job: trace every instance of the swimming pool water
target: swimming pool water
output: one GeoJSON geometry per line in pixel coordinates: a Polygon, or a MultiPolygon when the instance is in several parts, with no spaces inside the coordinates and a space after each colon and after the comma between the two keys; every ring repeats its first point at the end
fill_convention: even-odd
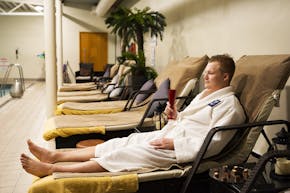
{"type": "Polygon", "coordinates": [[[10,89],[12,85],[10,84],[6,84],[8,85],[1,85],[0,88],[0,97],[2,97],[8,94],[9,94],[10,89]]]}

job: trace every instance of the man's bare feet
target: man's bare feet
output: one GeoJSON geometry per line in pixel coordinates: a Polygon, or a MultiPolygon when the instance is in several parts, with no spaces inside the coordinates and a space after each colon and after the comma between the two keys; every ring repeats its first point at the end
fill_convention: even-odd
{"type": "Polygon", "coordinates": [[[52,170],[53,165],[49,163],[45,163],[35,160],[31,159],[31,158],[24,154],[21,154],[21,158],[20,158],[22,166],[25,170],[27,172],[33,175],[40,177],[46,176],[52,174],[53,171],[52,170]]]}
{"type": "Polygon", "coordinates": [[[55,163],[57,161],[56,158],[56,153],[48,150],[39,146],[35,144],[29,139],[30,140],[27,140],[28,147],[31,153],[42,162],[49,163],[55,163]]]}

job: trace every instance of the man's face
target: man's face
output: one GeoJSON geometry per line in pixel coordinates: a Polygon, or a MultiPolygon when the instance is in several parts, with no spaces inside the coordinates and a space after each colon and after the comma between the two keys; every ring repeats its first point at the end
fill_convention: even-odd
{"type": "Polygon", "coordinates": [[[227,86],[227,82],[228,74],[221,72],[219,62],[209,62],[206,67],[203,75],[204,81],[204,86],[206,89],[217,90],[227,86]]]}

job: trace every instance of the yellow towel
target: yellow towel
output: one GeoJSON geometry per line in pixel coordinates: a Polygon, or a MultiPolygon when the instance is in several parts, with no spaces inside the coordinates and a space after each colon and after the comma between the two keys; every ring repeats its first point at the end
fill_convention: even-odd
{"type": "Polygon", "coordinates": [[[112,108],[91,110],[81,110],[73,109],[59,108],[59,106],[55,112],[55,115],[63,115],[61,114],[68,115],[80,115],[97,114],[105,114],[121,112],[124,109],[122,108],[112,108]]]}
{"type": "Polygon", "coordinates": [[[107,177],[88,177],[66,178],[55,179],[51,176],[40,178],[35,181],[34,182],[29,189],[28,193],[132,193],[138,191],[138,179],[137,174],[130,174],[126,175],[107,177]]]}
{"type": "Polygon", "coordinates": [[[57,115],[62,115],[62,108],[61,110],[58,106],[57,109],[56,109],[54,114],[57,115]]]}
{"type": "Polygon", "coordinates": [[[43,138],[48,141],[49,140],[53,139],[60,136],[63,137],[67,137],[73,135],[79,134],[83,134],[96,133],[105,134],[105,126],[89,127],[85,127],[77,128],[79,127],[72,128],[66,127],[61,128],[57,128],[54,126],[52,125],[55,124],[51,121],[47,121],[45,126],[45,130],[43,134],[43,138]],[[56,129],[51,129],[51,128],[55,128],[56,129]]]}

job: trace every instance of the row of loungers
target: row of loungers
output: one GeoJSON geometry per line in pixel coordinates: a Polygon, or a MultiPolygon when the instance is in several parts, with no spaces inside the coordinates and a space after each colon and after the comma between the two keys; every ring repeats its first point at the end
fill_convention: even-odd
{"type": "MultiPolygon", "coordinates": [[[[208,135],[194,163],[175,166],[167,170],[147,171],[145,167],[142,172],[118,173],[98,173],[82,174],[58,173],[39,179],[31,185],[30,192],[43,192],[48,189],[52,192],[95,192],[186,192],[190,188],[194,187],[195,192],[205,192],[208,187],[208,180],[204,180],[209,169],[214,167],[231,164],[240,164],[246,162],[260,134],[263,130],[263,124],[276,124],[265,122],[269,116],[280,92],[284,87],[290,73],[290,55],[261,55],[257,56],[243,56],[236,63],[236,71],[232,81],[232,85],[243,106],[248,117],[248,124],[231,126],[214,129],[208,135]],[[238,129],[240,130],[232,140],[219,155],[204,159],[206,150],[213,136],[218,130],[223,129],[238,129]]],[[[123,109],[122,112],[113,112],[109,115],[104,113],[87,115],[61,115],[50,118],[47,122],[44,137],[55,145],[61,139],[73,139],[74,136],[81,136],[84,134],[92,134],[97,132],[102,136],[110,135],[111,132],[124,131],[137,128],[141,118],[147,124],[151,124],[152,119],[143,116],[144,112],[151,112],[149,105],[146,111],[144,107],[129,110],[123,109]],[[86,131],[81,129],[81,127],[87,127],[86,131]],[[129,122],[128,117],[134,118],[129,122]]],[[[197,58],[185,58],[185,61],[192,60],[192,64],[175,64],[166,69],[166,73],[161,73],[155,81],[158,94],[159,88],[168,89],[169,87],[165,82],[170,77],[170,87],[173,88],[179,89],[184,87],[188,81],[194,78],[199,79],[204,68],[207,62],[208,56],[197,58]],[[191,69],[195,74],[185,75],[191,69]],[[182,73],[178,78],[177,70],[182,73]]],[[[159,99],[164,97],[155,93],[148,99],[159,99]]],[[[110,103],[115,103],[117,101],[97,103],[105,106],[110,103]]],[[[178,96],[183,90],[177,90],[178,96]]],[[[278,121],[277,124],[284,123],[278,121]]]]}
{"type": "Polygon", "coordinates": [[[96,82],[81,83],[73,84],[66,84],[60,87],[58,92],[57,95],[58,96],[57,103],[60,104],[67,102],[87,102],[102,101],[112,99],[120,96],[123,91],[125,87],[125,84],[128,84],[128,77],[129,76],[125,75],[129,69],[130,68],[124,65],[121,65],[115,64],[119,66],[119,67],[111,81],[112,82],[108,82],[103,85],[102,89],[100,89],[100,86],[97,86],[96,82]],[[123,74],[125,77],[122,79],[123,74]]]}
{"type": "MultiPolygon", "coordinates": [[[[196,84],[196,80],[199,79],[208,61],[207,55],[199,58],[188,57],[181,61],[171,65],[157,77],[155,81],[148,85],[148,81],[141,90],[145,91],[146,89],[150,90],[154,89],[153,83],[155,82],[158,89],[152,97],[144,97],[144,94],[137,95],[137,98],[143,98],[144,102],[139,100],[133,100],[138,102],[137,104],[133,104],[133,108],[128,109],[124,108],[127,101],[115,101],[88,103],[80,104],[82,103],[63,103],[58,108],[58,115],[61,110],[63,114],[70,113],[78,114],[83,113],[87,114],[94,113],[100,113],[90,115],[82,116],[80,121],[80,115],[70,115],[56,116],[48,120],[46,126],[45,138],[49,140],[56,137],[60,134],[64,134],[67,136],[59,136],[62,137],[67,137],[69,132],[75,132],[78,128],[78,132],[87,133],[107,133],[126,130],[131,133],[139,124],[142,119],[145,125],[152,125],[152,117],[154,110],[153,108],[159,107],[153,103],[152,108],[149,101],[156,100],[163,98],[167,98],[169,88],[173,88],[177,90],[177,96],[183,95],[184,96],[188,95],[196,84]],[[103,114],[106,113],[110,113],[112,112],[118,112],[110,115],[103,114]],[[83,110],[90,105],[89,111],[83,110]],[[71,106],[78,107],[78,109],[72,109],[71,106]],[[144,116],[146,110],[148,114],[144,116]],[[73,129],[68,129],[66,128],[75,128],[73,129]]],[[[161,103],[165,104],[166,100],[161,103]]]]}

